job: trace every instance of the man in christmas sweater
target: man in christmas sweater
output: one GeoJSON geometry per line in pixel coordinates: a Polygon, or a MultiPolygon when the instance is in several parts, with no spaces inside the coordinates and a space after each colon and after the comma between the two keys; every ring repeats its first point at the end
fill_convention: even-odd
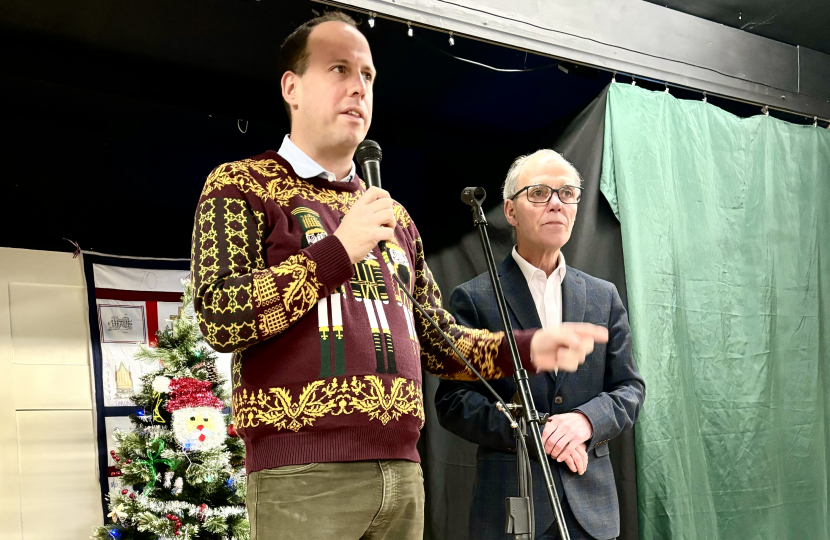
{"type": "MultiPolygon", "coordinates": [[[[281,50],[282,93],[291,121],[291,132],[278,151],[219,166],[208,176],[196,213],[192,258],[196,313],[205,338],[217,351],[234,352],[232,370],[234,423],[246,443],[246,469],[249,474],[248,505],[252,539],[422,538],[424,491],[416,444],[424,419],[421,385],[421,368],[443,377],[470,381],[474,377],[422,315],[413,308],[389,270],[376,243],[386,241],[393,268],[409,290],[486,378],[511,376],[512,366],[504,334],[460,327],[441,306],[440,293],[425,262],[421,237],[406,210],[378,188],[367,189],[354,173],[353,153],[369,129],[372,113],[372,86],[375,72],[368,43],[348,16],[333,12],[303,24],[287,38],[281,50]]],[[[595,344],[608,338],[604,328],[574,323],[549,330],[515,332],[523,365],[530,370],[575,369],[595,344]]]]}

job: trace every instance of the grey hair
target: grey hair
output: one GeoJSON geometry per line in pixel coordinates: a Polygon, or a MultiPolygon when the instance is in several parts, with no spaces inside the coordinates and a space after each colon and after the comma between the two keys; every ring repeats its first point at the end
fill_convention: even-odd
{"type": "Polygon", "coordinates": [[[518,179],[525,162],[532,157],[541,156],[548,156],[553,158],[568,170],[576,185],[582,187],[582,179],[576,168],[559,153],[551,149],[541,149],[533,153],[520,156],[513,162],[508,171],[503,186],[503,196],[504,200],[508,200],[512,198],[518,189],[518,179]]]}

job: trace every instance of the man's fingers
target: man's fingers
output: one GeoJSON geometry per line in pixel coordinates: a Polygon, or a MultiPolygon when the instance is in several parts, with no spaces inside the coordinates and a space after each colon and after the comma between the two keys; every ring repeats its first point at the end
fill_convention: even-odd
{"type": "Polygon", "coordinates": [[[581,343],[581,349],[584,357],[592,353],[594,348],[595,343],[593,339],[589,338],[582,338],[581,343]]]}
{"type": "Polygon", "coordinates": [[[372,219],[375,220],[380,225],[392,228],[395,228],[397,224],[394,214],[392,200],[390,199],[380,199],[371,203],[367,208],[372,214],[372,219]]]}
{"type": "Polygon", "coordinates": [[[392,198],[387,197],[383,197],[372,200],[368,204],[369,208],[378,211],[382,209],[390,209],[394,206],[392,198]]]}
{"type": "Polygon", "coordinates": [[[578,448],[573,451],[571,455],[573,459],[577,469],[577,474],[581,475],[585,472],[587,465],[587,461],[579,450],[578,448]]]}
{"type": "Polygon", "coordinates": [[[557,352],[556,357],[556,364],[559,369],[566,372],[572,372],[576,371],[578,367],[584,360],[584,356],[581,351],[566,347],[560,347],[557,352]]]}
{"type": "Polygon", "coordinates": [[[577,471],[579,475],[583,475],[587,467],[587,460],[583,454],[577,450],[572,454],[575,456],[574,459],[577,466],[577,471]]]}
{"type": "Polygon", "coordinates": [[[550,455],[553,450],[553,446],[555,442],[552,438],[553,433],[550,433],[544,442],[544,449],[546,454],[550,455]]]}
{"type": "Polygon", "coordinates": [[[578,473],[579,467],[572,456],[568,456],[564,461],[564,462],[572,472],[577,473],[578,473]]]}
{"type": "MultiPolygon", "coordinates": [[[[589,323],[567,323],[569,328],[582,337],[589,337],[597,343],[607,343],[609,335],[606,327],[601,326],[589,323]]],[[[564,322],[562,326],[566,326],[564,322]]]]}
{"type": "Polygon", "coordinates": [[[558,434],[555,426],[548,435],[544,442],[545,452],[550,455],[553,452],[554,446],[558,440],[562,435],[561,431],[558,434]]]}
{"type": "Polygon", "coordinates": [[[562,457],[562,456],[566,456],[570,454],[575,452],[576,447],[583,444],[573,437],[563,449],[562,453],[560,455],[560,462],[562,457]]]}
{"type": "Polygon", "coordinates": [[[391,241],[395,239],[395,231],[393,228],[385,227],[380,227],[377,236],[377,242],[384,241],[391,241]]]}
{"type": "Polygon", "coordinates": [[[568,444],[573,438],[573,434],[569,432],[564,432],[561,437],[558,437],[556,441],[550,454],[553,458],[557,459],[561,456],[564,456],[563,451],[568,444]]]}
{"type": "Polygon", "coordinates": [[[389,192],[381,188],[374,187],[370,187],[358,201],[364,204],[369,204],[379,199],[391,199],[389,192]]]}
{"type": "Polygon", "coordinates": [[[531,343],[531,348],[534,355],[534,363],[539,371],[544,370],[550,370],[554,367],[567,372],[574,372],[584,361],[586,356],[592,352],[596,343],[605,343],[608,339],[608,330],[604,327],[588,323],[564,323],[555,330],[543,330],[541,334],[534,335],[534,339],[531,343]]]}
{"type": "Polygon", "coordinates": [[[393,229],[398,225],[395,218],[394,213],[391,209],[380,214],[383,219],[382,225],[386,226],[388,228],[393,229]]]}

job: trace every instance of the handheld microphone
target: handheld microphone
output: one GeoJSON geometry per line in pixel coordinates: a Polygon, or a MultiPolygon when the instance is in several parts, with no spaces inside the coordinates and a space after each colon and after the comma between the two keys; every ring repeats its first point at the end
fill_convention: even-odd
{"type": "MultiPolygon", "coordinates": [[[[381,188],[380,163],[382,159],[382,152],[378,143],[374,141],[366,139],[357,146],[355,156],[362,170],[367,187],[374,187],[381,188]]],[[[395,273],[388,257],[385,241],[380,241],[378,245],[385,261],[393,274],[395,273]]]]}
{"type": "Polygon", "coordinates": [[[355,152],[355,156],[362,170],[367,187],[376,187],[381,188],[380,163],[382,159],[382,153],[379,144],[374,141],[367,139],[360,143],[355,152]]]}

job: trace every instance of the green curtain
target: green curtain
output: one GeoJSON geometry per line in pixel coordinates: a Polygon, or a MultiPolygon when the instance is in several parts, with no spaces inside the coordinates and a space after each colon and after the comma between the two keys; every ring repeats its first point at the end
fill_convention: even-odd
{"type": "Polygon", "coordinates": [[[830,539],[827,490],[830,455],[830,226],[830,130],[808,126],[799,126],[762,115],[743,120],[704,102],[679,100],[664,92],[651,92],[630,85],[612,84],[608,93],[601,188],[621,223],[634,355],[646,382],[646,400],[636,428],[640,539],[744,540],[749,539],[830,539]]]}

